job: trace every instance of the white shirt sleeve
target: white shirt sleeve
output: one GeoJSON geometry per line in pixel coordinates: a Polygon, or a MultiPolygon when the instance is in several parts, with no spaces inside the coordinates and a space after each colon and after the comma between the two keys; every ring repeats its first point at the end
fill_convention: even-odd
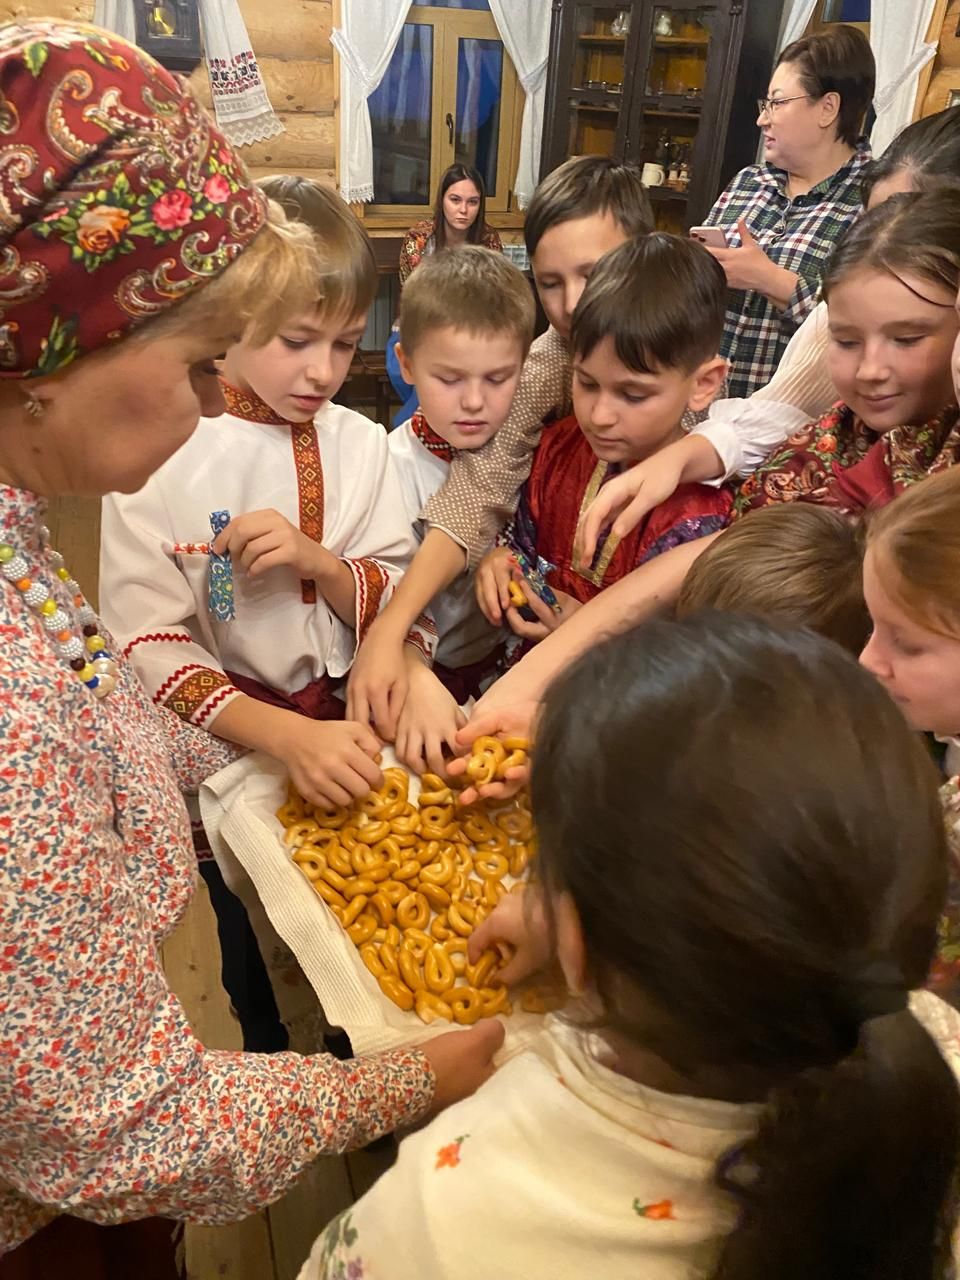
{"type": "Polygon", "coordinates": [[[711,407],[707,418],[693,432],[705,436],[717,452],[724,467],[724,476],[707,483],[718,485],[736,476],[749,474],[756,469],[777,446],[806,423],[817,420],[830,409],[837,397],[825,360],[828,335],[826,303],[820,302],[792,337],[771,381],[747,399],[718,400],[711,407]]]}

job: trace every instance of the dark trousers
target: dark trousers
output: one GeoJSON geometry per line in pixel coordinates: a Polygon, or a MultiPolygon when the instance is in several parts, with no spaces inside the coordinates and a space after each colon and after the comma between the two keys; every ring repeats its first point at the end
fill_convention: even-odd
{"type": "Polygon", "coordinates": [[[214,860],[206,859],[199,862],[199,868],[207,887],[216,918],[222,961],[221,980],[239,1020],[243,1036],[243,1046],[246,1051],[269,1053],[288,1049],[288,1035],[280,1016],[266,967],[243,904],[226,886],[219,868],[214,860]]]}
{"type": "Polygon", "coordinates": [[[182,1273],[177,1269],[175,1235],[181,1236],[182,1227],[165,1219],[146,1219],[111,1227],[102,1227],[80,1219],[61,1216],[0,1261],[0,1280],[51,1280],[55,1277],[73,1280],[168,1280],[178,1280],[182,1273]]]}

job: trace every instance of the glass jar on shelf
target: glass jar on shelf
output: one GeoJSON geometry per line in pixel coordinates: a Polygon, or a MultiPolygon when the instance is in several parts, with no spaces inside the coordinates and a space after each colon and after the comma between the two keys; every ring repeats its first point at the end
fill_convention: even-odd
{"type": "Polygon", "coordinates": [[[716,5],[704,5],[690,10],[657,5],[652,12],[651,55],[647,69],[646,90],[648,94],[702,99],[706,80],[707,60],[711,36],[710,21],[716,10],[716,5]]]}

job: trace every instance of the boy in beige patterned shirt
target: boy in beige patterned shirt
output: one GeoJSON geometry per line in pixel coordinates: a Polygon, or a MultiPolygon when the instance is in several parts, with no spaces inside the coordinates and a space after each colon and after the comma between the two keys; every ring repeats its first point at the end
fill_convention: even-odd
{"type": "MultiPolygon", "coordinates": [[[[430,530],[393,598],[370,629],[353,666],[348,687],[348,718],[374,723],[381,736],[393,741],[408,689],[402,646],[411,624],[436,595],[465,570],[475,567],[515,509],[518,492],[528,475],[544,419],[565,416],[571,410],[571,366],[568,339],[572,315],[588,277],[600,257],[632,236],[647,233],[654,227],[651,209],[637,167],[590,155],[568,160],[538,186],[526,215],[524,234],[536,285],[550,328],[531,345],[508,420],[493,439],[481,449],[455,453],[447,482],[428,502],[423,513],[430,530]]],[[[503,609],[509,604],[504,589],[503,609]]]]}

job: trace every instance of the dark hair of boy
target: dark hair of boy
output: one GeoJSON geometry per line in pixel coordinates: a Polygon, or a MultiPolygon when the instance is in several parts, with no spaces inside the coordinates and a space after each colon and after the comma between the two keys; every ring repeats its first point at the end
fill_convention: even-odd
{"type": "Polygon", "coordinates": [[[840,23],[803,37],[788,45],[780,54],[775,65],[794,64],[804,93],[817,100],[833,91],[839,96],[840,102],[836,125],[838,139],[849,146],[855,146],[862,132],[866,115],[874,96],[876,76],[875,59],[869,40],[858,28],[840,23]]]}
{"type": "Polygon", "coordinates": [[[469,245],[456,249],[441,250],[425,258],[409,279],[402,293],[399,319],[400,341],[407,356],[412,355],[429,331],[449,328],[464,331],[472,335],[508,334],[518,340],[524,359],[532,341],[535,322],[535,305],[531,288],[523,273],[502,254],[482,247],[469,245]]]}
{"type": "Polygon", "coordinates": [[[677,623],[657,620],[591,649],[548,690],[533,763],[532,797],[548,911],[557,894],[568,894],[579,916],[598,1026],[665,1062],[685,1094],[761,1104],[758,1133],[720,1158],[715,1178],[740,1211],[709,1275],[715,1280],[930,1280],[948,1275],[960,1126],[958,1084],[935,1042],[909,1009],[907,994],[927,981],[946,884],[948,858],[936,773],[923,745],[879,683],[838,647],[808,631],[786,632],[753,618],[706,614],[677,623]]]}
{"type": "Polygon", "coordinates": [[[609,213],[629,237],[648,233],[655,226],[652,209],[638,166],[599,156],[580,156],[566,161],[542,180],[534,192],[524,217],[524,236],[527,252],[532,257],[543,235],[553,227],[563,222],[609,213]]]}
{"type": "Polygon", "coordinates": [[[724,323],[727,287],[723,270],[702,245],[690,238],[656,232],[630,240],[603,256],[590,276],[572,319],[571,344],[575,357],[584,358],[607,336],[612,339],[618,360],[636,373],[650,373],[669,368],[690,372],[718,353],[724,323]]]}
{"type": "Polygon", "coordinates": [[[916,191],[928,191],[951,185],[960,187],[960,106],[955,106],[921,119],[906,127],[895,137],[880,157],[866,166],[861,183],[862,200],[866,207],[876,184],[902,174],[908,175],[916,191]]]}
{"type": "Polygon", "coordinates": [[[313,231],[321,262],[319,307],[329,314],[342,313],[351,319],[367,312],[372,305],[380,284],[373,247],[364,227],[335,190],[296,175],[271,175],[256,182],[266,196],[281,206],[289,219],[306,225],[313,231]]]}
{"type": "Polygon", "coordinates": [[[702,554],[687,573],[674,611],[678,619],[706,609],[750,614],[780,623],[808,627],[842,646],[856,656],[862,651],[872,627],[862,588],[863,546],[860,528],[834,509],[803,503],[787,503],[753,512],[724,531],[702,554]]]}

